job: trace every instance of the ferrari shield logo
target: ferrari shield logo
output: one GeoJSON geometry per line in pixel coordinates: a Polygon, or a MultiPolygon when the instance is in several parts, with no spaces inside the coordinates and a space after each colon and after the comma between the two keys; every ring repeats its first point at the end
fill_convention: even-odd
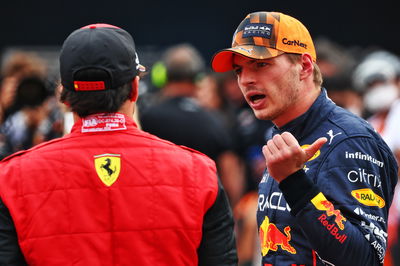
{"type": "Polygon", "coordinates": [[[95,167],[97,174],[102,182],[107,186],[111,186],[117,179],[120,173],[121,168],[121,164],[120,155],[118,154],[102,154],[100,155],[95,155],[94,157],[94,161],[95,167]]]}

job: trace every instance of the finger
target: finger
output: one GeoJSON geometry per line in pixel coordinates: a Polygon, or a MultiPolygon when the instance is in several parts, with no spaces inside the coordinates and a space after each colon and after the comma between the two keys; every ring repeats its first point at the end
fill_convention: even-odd
{"type": "Polygon", "coordinates": [[[327,138],[323,137],[322,137],[318,139],[308,147],[304,150],[306,155],[306,160],[308,160],[312,157],[313,157],[316,152],[327,142],[327,138]]]}
{"type": "Polygon", "coordinates": [[[286,148],[288,146],[287,143],[286,143],[281,135],[278,134],[273,137],[273,141],[278,150],[282,150],[286,148]]]}
{"type": "Polygon", "coordinates": [[[262,148],[262,152],[267,162],[269,158],[271,158],[272,155],[268,147],[266,146],[268,145],[264,145],[262,148]]]}
{"type": "Polygon", "coordinates": [[[276,145],[273,139],[272,139],[268,141],[266,147],[267,145],[267,147],[269,150],[271,154],[272,155],[277,154],[279,151],[278,147],[276,145]]]}
{"type": "Polygon", "coordinates": [[[289,132],[283,132],[285,133],[281,133],[283,134],[281,135],[283,139],[287,145],[292,147],[295,146],[299,146],[299,144],[296,138],[289,132]]]}

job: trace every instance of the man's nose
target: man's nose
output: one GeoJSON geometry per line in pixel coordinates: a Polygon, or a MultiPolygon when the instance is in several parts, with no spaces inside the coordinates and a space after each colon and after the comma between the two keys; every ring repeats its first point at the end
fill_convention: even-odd
{"type": "Polygon", "coordinates": [[[255,83],[255,81],[256,81],[254,72],[251,69],[247,68],[243,68],[239,76],[239,83],[242,85],[250,85],[255,83]]]}

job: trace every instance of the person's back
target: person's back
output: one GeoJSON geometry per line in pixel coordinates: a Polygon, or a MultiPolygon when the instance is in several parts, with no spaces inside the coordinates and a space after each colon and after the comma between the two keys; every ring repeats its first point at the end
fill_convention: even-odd
{"type": "Polygon", "coordinates": [[[220,123],[192,99],[187,97],[174,97],[165,100],[159,104],[151,107],[141,116],[141,123],[143,130],[147,131],[161,138],[169,140],[177,144],[186,146],[200,151],[207,155],[215,161],[221,153],[231,148],[231,141],[228,140],[229,136],[220,123]]]}
{"type": "Polygon", "coordinates": [[[172,265],[197,265],[193,260],[202,237],[202,217],[216,199],[218,188],[216,180],[214,163],[205,156],[190,150],[186,150],[136,129],[132,121],[118,122],[122,126],[126,126],[130,130],[101,131],[100,120],[112,119],[125,120],[123,115],[113,117],[99,116],[88,117],[75,125],[71,134],[66,137],[19,154],[2,163],[1,194],[4,202],[10,210],[17,228],[19,228],[20,244],[26,258],[31,264],[52,265],[67,261],[71,258],[80,258],[73,265],[172,265]],[[94,133],[84,134],[85,130],[90,130],[94,133]],[[160,254],[148,256],[142,254],[160,254]]]}
{"type": "Polygon", "coordinates": [[[195,93],[198,89],[196,82],[196,77],[200,75],[204,70],[204,63],[202,58],[196,49],[190,45],[186,44],[180,44],[172,47],[166,50],[163,56],[163,59],[167,73],[167,83],[162,89],[159,101],[143,110],[140,115],[140,119],[143,130],[147,131],[157,136],[171,141],[179,145],[183,145],[201,151],[216,161],[219,155],[230,149],[232,144],[228,133],[224,128],[221,121],[211,115],[206,109],[199,105],[195,98],[195,93]]]}
{"type": "Polygon", "coordinates": [[[142,67],[139,63],[132,37],[124,30],[108,24],[93,24],[73,32],[64,43],[60,58],[62,90],[60,100],[70,106],[74,116],[75,123],[70,134],[8,157],[0,163],[0,225],[0,265],[31,265],[233,265],[237,262],[232,216],[225,193],[218,180],[214,162],[203,154],[158,138],[138,129],[132,118],[138,94],[139,77],[142,67]]]}
{"type": "Polygon", "coordinates": [[[215,161],[219,172],[221,181],[226,189],[230,201],[231,207],[235,205],[243,194],[244,179],[243,171],[240,165],[240,159],[234,151],[233,140],[226,129],[223,125],[223,121],[214,116],[199,104],[195,98],[195,93],[198,88],[196,81],[196,77],[202,73],[204,66],[201,56],[195,48],[187,44],[181,44],[169,48],[164,54],[163,58],[167,73],[167,83],[162,89],[159,101],[141,110],[140,115],[140,123],[143,130],[179,145],[183,145],[201,152],[205,154],[215,161]]]}

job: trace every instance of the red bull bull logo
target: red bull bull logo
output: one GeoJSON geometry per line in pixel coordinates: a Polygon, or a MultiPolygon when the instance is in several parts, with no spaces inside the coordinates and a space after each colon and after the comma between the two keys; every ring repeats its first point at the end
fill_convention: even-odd
{"type": "Polygon", "coordinates": [[[283,250],[284,250],[292,254],[296,254],[296,249],[289,243],[291,239],[290,228],[289,226],[286,226],[283,233],[277,228],[275,224],[269,222],[269,218],[266,216],[260,227],[260,232],[259,232],[261,247],[261,251],[263,256],[267,255],[270,250],[277,251],[279,246],[283,250]]]}
{"type": "Polygon", "coordinates": [[[335,217],[335,222],[340,229],[343,230],[344,228],[344,223],[347,219],[341,214],[340,210],[336,210],[331,202],[327,200],[323,194],[321,193],[320,193],[311,200],[313,204],[317,209],[322,211],[326,211],[327,216],[331,216],[334,215],[335,217]]]}

